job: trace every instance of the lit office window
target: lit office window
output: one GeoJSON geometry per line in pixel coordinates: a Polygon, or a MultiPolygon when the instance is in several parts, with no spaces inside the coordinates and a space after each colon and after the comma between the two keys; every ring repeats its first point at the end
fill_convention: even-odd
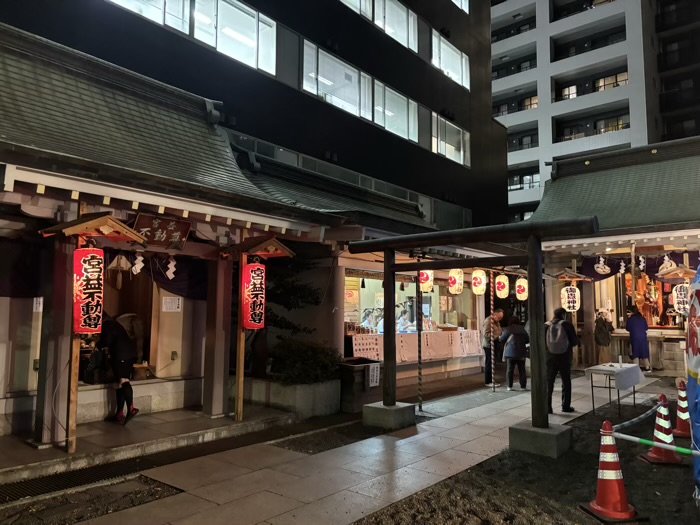
{"type": "Polygon", "coordinates": [[[356,12],[362,15],[371,20],[372,18],[372,0],[340,0],[345,4],[356,12]]]}
{"type": "Polygon", "coordinates": [[[370,76],[361,72],[360,83],[361,117],[371,121],[373,112],[372,103],[372,80],[370,76]]]}
{"type": "Polygon", "coordinates": [[[408,99],[388,88],[385,89],[385,129],[404,138],[408,138],[408,99]]]}
{"type": "Polygon", "coordinates": [[[260,13],[258,23],[258,68],[267,72],[273,75],[276,73],[276,23],[260,13]]]}
{"type": "Polygon", "coordinates": [[[302,89],[319,97],[331,104],[352,114],[371,121],[390,132],[414,142],[418,142],[418,104],[354,67],[321,50],[311,42],[305,41],[304,46],[302,89]]]}
{"type": "Polygon", "coordinates": [[[256,67],[257,30],[256,17],[256,12],[232,0],[220,0],[219,5],[217,50],[224,54],[252,67],[256,67]]]}
{"type": "Polygon", "coordinates": [[[470,88],[470,82],[469,61],[468,56],[457,49],[438,32],[433,29],[432,36],[432,64],[436,67],[442,70],[444,74],[459,84],[468,89],[470,88]]]}
{"type": "Polygon", "coordinates": [[[155,22],[163,23],[163,0],[111,0],[112,2],[155,22]]]}
{"type": "Polygon", "coordinates": [[[452,0],[454,4],[461,8],[463,10],[467,13],[469,13],[470,1],[471,0],[452,0]]]}
{"type": "Polygon", "coordinates": [[[374,82],[374,119],[375,123],[383,127],[384,127],[385,123],[385,118],[384,97],[385,89],[384,84],[376,80],[374,82]]]}
{"type": "Polygon", "coordinates": [[[417,16],[397,0],[374,0],[374,16],[375,24],[382,29],[385,33],[405,47],[417,52],[418,31],[417,24],[417,16]]]}
{"type": "Polygon", "coordinates": [[[218,27],[217,50],[224,54],[252,67],[256,67],[274,74],[275,70],[276,46],[276,26],[275,22],[240,3],[234,0],[220,0],[218,10],[218,27]]]}
{"type": "Polygon", "coordinates": [[[470,134],[434,113],[432,115],[432,151],[466,166],[470,166],[471,157],[470,152],[470,134]]]}
{"type": "Polygon", "coordinates": [[[303,77],[302,86],[304,90],[316,95],[318,94],[318,87],[317,74],[318,70],[317,63],[317,46],[307,41],[304,41],[303,70],[303,77]]]}
{"type": "Polygon", "coordinates": [[[184,33],[189,33],[190,9],[190,4],[189,0],[166,0],[165,5],[165,22],[167,26],[172,27],[184,33]]]}
{"type": "Polygon", "coordinates": [[[360,100],[359,77],[359,70],[345,63],[323,51],[319,51],[318,58],[318,72],[317,76],[318,86],[318,95],[327,102],[352,114],[359,115],[360,100]]]}
{"type": "Polygon", "coordinates": [[[194,22],[195,26],[194,31],[194,37],[203,42],[212,46],[216,46],[216,33],[217,5],[217,0],[195,0],[194,22]]]}

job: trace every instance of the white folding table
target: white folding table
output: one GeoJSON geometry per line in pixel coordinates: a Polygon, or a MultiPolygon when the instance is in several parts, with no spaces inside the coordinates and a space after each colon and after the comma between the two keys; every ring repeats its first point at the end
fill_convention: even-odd
{"type": "Polygon", "coordinates": [[[640,368],[637,364],[629,363],[608,363],[590,367],[585,369],[585,375],[590,378],[593,412],[595,415],[595,400],[594,391],[596,388],[601,389],[607,389],[609,394],[609,403],[612,404],[612,391],[613,387],[612,382],[614,381],[614,387],[617,391],[618,409],[619,414],[621,410],[620,399],[620,390],[627,390],[632,389],[633,395],[633,403],[636,407],[636,386],[644,381],[645,377],[640,368]],[[593,379],[594,375],[601,375],[605,377],[605,386],[596,386],[593,379]]]}

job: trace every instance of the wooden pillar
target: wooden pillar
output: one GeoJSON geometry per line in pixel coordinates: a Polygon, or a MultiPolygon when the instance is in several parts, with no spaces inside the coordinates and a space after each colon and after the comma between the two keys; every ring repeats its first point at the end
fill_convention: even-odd
{"type": "Polygon", "coordinates": [[[203,412],[209,416],[218,417],[228,413],[229,375],[231,332],[232,280],[233,265],[229,259],[209,262],[206,331],[203,386],[203,412]]]}
{"type": "Polygon", "coordinates": [[[246,331],[243,326],[243,316],[242,285],[244,268],[248,262],[248,255],[244,253],[240,255],[239,262],[238,281],[239,279],[238,310],[237,341],[236,375],[235,380],[236,384],[235,395],[235,421],[243,421],[243,409],[245,361],[246,331]]]}
{"type": "Polygon", "coordinates": [[[395,275],[392,269],[395,259],[395,251],[391,249],[384,250],[384,308],[385,312],[384,333],[383,339],[384,345],[384,369],[383,406],[394,406],[396,403],[396,374],[397,370],[396,361],[396,320],[395,316],[396,312],[395,305],[395,275]]]}
{"type": "Polygon", "coordinates": [[[55,239],[52,247],[47,249],[42,265],[42,291],[44,300],[43,307],[37,394],[33,440],[36,445],[62,444],[67,440],[68,410],[69,367],[71,363],[72,332],[73,254],[75,248],[74,241],[67,239],[55,239]]]}
{"type": "Polygon", "coordinates": [[[532,386],[532,425],[537,428],[548,428],[548,396],[546,374],[546,358],[544,304],[542,259],[542,252],[540,239],[533,235],[528,238],[528,268],[529,296],[528,300],[530,325],[531,378],[532,386]]]}

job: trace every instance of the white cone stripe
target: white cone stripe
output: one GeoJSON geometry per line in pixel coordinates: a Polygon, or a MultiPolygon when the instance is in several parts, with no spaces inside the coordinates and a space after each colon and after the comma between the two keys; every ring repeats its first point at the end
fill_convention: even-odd
{"type": "Polygon", "coordinates": [[[618,453],[609,453],[601,452],[599,457],[599,461],[602,462],[608,462],[606,463],[614,462],[618,463],[619,461],[619,457],[618,453]]]}
{"type": "Polygon", "coordinates": [[[678,407],[687,409],[688,407],[688,401],[686,400],[679,400],[678,403],[678,407]]]}
{"type": "Polygon", "coordinates": [[[673,437],[669,435],[664,434],[657,430],[655,430],[654,433],[654,437],[665,443],[669,444],[673,442],[673,437]]]}
{"type": "Polygon", "coordinates": [[[680,413],[679,411],[678,416],[678,418],[684,420],[690,420],[689,415],[686,411],[686,413],[680,413]]]}
{"type": "Polygon", "coordinates": [[[621,471],[599,470],[598,473],[598,479],[607,480],[622,480],[623,476],[621,471]]]}
{"type": "Polygon", "coordinates": [[[610,436],[601,436],[601,444],[604,445],[615,445],[615,441],[614,437],[610,436]]]}
{"type": "Polygon", "coordinates": [[[669,411],[667,407],[663,407],[663,406],[658,409],[659,414],[663,415],[664,416],[669,416],[669,411]]]}
{"type": "Polygon", "coordinates": [[[656,422],[656,424],[664,428],[671,428],[671,424],[670,421],[666,420],[658,419],[656,422]]]}

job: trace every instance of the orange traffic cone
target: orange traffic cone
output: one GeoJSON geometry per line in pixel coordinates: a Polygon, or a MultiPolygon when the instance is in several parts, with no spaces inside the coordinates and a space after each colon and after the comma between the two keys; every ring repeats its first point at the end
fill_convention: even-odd
{"type": "Polygon", "coordinates": [[[691,438],[690,421],[688,407],[688,401],[685,381],[679,381],[678,394],[677,413],[676,422],[676,426],[673,432],[674,437],[691,438]]]}
{"type": "Polygon", "coordinates": [[[615,440],[612,434],[614,430],[610,421],[604,421],[601,432],[601,442],[596,499],[587,506],[582,508],[604,522],[628,521],[636,517],[637,513],[634,507],[629,504],[625,487],[615,440]]]}
{"type": "MultiPolygon", "coordinates": [[[[675,446],[671,425],[667,397],[661,393],[659,400],[662,405],[657,411],[654,433],[654,442],[675,446]]],[[[640,458],[644,460],[656,464],[680,464],[682,461],[681,457],[674,451],[658,447],[654,447],[646,454],[640,458]]]]}

